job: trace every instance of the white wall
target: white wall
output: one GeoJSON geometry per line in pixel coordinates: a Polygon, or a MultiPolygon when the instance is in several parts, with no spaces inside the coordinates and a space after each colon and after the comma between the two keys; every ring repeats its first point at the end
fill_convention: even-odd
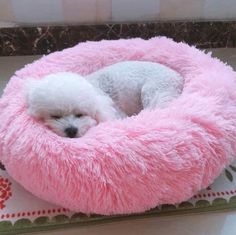
{"type": "Polygon", "coordinates": [[[115,22],[129,21],[131,22],[155,20],[184,20],[188,19],[203,20],[236,20],[236,0],[0,0],[0,27],[7,26],[15,23],[20,24],[39,24],[84,23],[92,23],[115,22]]]}

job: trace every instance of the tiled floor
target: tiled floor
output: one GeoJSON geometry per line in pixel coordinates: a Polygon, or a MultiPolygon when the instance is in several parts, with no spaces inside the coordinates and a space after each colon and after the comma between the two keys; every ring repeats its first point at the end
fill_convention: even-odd
{"type": "MultiPolygon", "coordinates": [[[[127,234],[132,235],[160,235],[164,234],[167,235],[236,235],[236,211],[234,212],[223,212],[214,214],[210,213],[198,215],[175,216],[165,217],[159,217],[129,221],[119,222],[93,226],[87,226],[65,230],[43,233],[41,234],[48,235],[93,235],[97,234],[106,235],[123,235],[127,234]]],[[[13,75],[14,71],[20,68],[26,64],[40,57],[38,56],[27,56],[22,57],[0,57],[0,94],[2,91],[9,78],[13,75]]],[[[236,69],[236,49],[213,49],[213,55],[218,57],[232,66],[236,69]]]]}

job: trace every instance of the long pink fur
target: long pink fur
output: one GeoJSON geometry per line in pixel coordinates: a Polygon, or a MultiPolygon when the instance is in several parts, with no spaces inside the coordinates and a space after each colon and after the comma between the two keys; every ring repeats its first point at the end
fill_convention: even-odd
{"type": "Polygon", "coordinates": [[[236,155],[236,78],[235,73],[230,67],[200,51],[183,43],[177,43],[164,37],[157,37],[149,40],[137,39],[81,43],[75,47],[48,55],[18,71],[11,79],[6,88],[0,102],[0,158],[10,175],[34,195],[72,210],[86,213],[113,214],[141,212],[161,204],[172,203],[177,203],[188,199],[200,190],[208,186],[219,175],[223,168],[233,160],[236,155]],[[139,115],[120,121],[104,123],[90,130],[83,138],[71,139],[60,137],[49,130],[41,123],[28,116],[24,90],[24,85],[29,78],[41,79],[44,75],[61,71],[71,71],[85,75],[95,71],[105,66],[125,60],[137,60],[158,62],[166,65],[179,72],[185,79],[183,94],[166,109],[151,111],[142,111],[139,115]]]}

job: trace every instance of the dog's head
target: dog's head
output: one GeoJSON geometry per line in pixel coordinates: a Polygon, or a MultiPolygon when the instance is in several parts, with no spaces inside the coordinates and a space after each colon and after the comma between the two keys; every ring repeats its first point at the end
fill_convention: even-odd
{"type": "Polygon", "coordinates": [[[111,99],[103,94],[102,92],[91,84],[84,78],[77,74],[66,72],[60,73],[48,75],[41,80],[32,80],[27,85],[27,99],[29,114],[44,121],[47,126],[56,133],[61,136],[73,138],[82,136],[92,127],[101,122],[106,121],[107,114],[113,109],[113,103],[111,99]]]}

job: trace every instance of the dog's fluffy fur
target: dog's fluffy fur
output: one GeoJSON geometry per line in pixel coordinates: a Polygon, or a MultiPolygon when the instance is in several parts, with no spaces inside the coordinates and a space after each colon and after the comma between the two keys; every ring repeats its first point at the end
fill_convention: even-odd
{"type": "Polygon", "coordinates": [[[83,77],[78,74],[68,72],[64,72],[48,75],[41,80],[31,82],[28,86],[27,99],[29,108],[29,112],[32,116],[43,119],[47,125],[56,133],[61,136],[72,137],[78,137],[82,136],[92,127],[102,122],[126,117],[137,114],[144,108],[165,108],[167,104],[180,95],[183,87],[183,79],[178,73],[167,67],[158,63],[134,61],[127,61],[118,63],[104,68],[85,77],[83,77]]]}

